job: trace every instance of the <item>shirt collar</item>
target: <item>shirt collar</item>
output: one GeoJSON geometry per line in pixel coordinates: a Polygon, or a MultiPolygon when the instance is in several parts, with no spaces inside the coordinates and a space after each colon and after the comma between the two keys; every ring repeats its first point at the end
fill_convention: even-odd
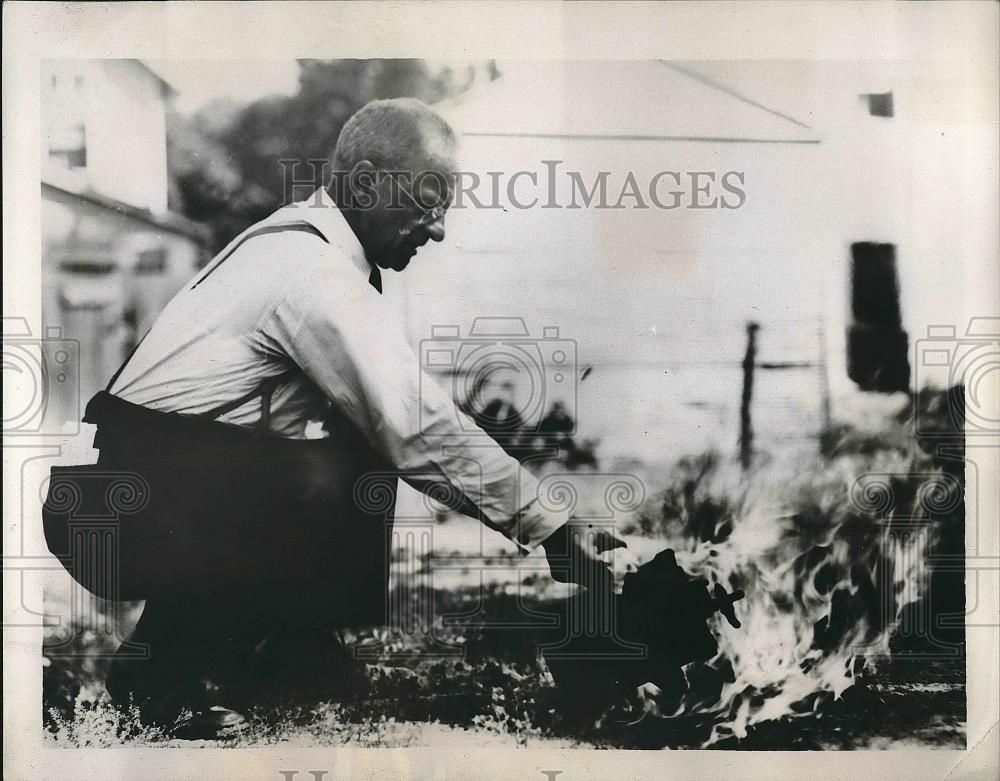
{"type": "Polygon", "coordinates": [[[326,189],[321,187],[306,199],[288,205],[277,212],[275,216],[290,217],[307,222],[318,230],[330,244],[339,248],[348,256],[355,267],[368,278],[371,285],[381,294],[382,290],[380,269],[366,259],[363,247],[344,217],[337,205],[326,189]]]}

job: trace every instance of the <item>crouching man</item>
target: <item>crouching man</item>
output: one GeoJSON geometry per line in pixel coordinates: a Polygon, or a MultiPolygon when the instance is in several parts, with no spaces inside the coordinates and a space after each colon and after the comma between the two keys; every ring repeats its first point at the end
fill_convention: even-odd
{"type": "MultiPolygon", "coordinates": [[[[96,424],[101,473],[132,475],[143,499],[121,514],[114,597],[147,599],[133,635],[113,661],[106,687],[117,702],[135,701],[150,718],[168,722],[184,709],[195,713],[185,726],[189,737],[220,737],[239,728],[247,681],[269,648],[310,647],[330,628],[384,622],[389,557],[387,525],[397,475],[424,491],[446,487],[460,508],[513,540],[524,553],[543,545],[554,577],[594,588],[610,588],[611,572],[603,553],[624,544],[612,535],[589,533],[577,523],[538,504],[534,478],[458,411],[443,390],[425,377],[392,309],[380,297],[383,270],[403,271],[427,241],[443,241],[454,170],[455,136],[447,124],[420,101],[402,99],[371,102],[346,122],[335,148],[332,183],[305,201],[285,207],[239,236],[175,296],[107,388],[89,403],[85,420],[96,424]]],[[[45,525],[51,548],[64,536],[50,494],[45,525]]]]}

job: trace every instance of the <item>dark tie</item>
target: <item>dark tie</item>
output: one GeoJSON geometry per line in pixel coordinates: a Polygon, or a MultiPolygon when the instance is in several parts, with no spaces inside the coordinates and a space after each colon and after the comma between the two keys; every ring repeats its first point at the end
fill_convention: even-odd
{"type": "Polygon", "coordinates": [[[382,291],[382,282],[380,270],[378,267],[373,265],[369,278],[369,282],[381,295],[382,291]]]}

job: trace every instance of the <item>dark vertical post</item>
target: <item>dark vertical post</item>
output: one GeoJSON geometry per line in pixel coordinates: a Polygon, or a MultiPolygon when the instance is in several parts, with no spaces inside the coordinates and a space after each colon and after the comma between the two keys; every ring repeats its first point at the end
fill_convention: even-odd
{"type": "Polygon", "coordinates": [[[832,415],[828,366],[827,359],[827,344],[824,319],[821,315],[818,331],[818,344],[819,352],[817,364],[818,368],[821,400],[821,435],[831,429],[832,415]]]}
{"type": "Polygon", "coordinates": [[[753,381],[756,358],[756,336],[760,326],[755,322],[748,322],[746,327],[747,335],[747,344],[745,356],[743,362],[743,382],[740,418],[740,461],[743,471],[748,469],[752,460],[753,450],[753,434],[750,409],[753,389],[753,381]]]}
{"type": "Polygon", "coordinates": [[[894,245],[860,242],[851,245],[852,260],[851,293],[852,322],[848,329],[848,375],[861,390],[884,393],[907,392],[910,387],[910,371],[908,337],[901,324],[900,292],[894,245]]]}

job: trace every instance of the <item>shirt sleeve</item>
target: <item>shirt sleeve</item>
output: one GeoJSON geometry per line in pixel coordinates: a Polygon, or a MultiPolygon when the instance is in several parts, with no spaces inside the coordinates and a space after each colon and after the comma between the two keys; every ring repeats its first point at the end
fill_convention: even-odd
{"type": "Polygon", "coordinates": [[[269,330],[273,339],[327,396],[361,429],[378,452],[400,469],[400,477],[422,489],[438,475],[477,509],[482,521],[514,541],[524,553],[534,548],[568,520],[567,511],[550,511],[539,502],[537,480],[459,409],[437,381],[423,370],[398,320],[372,288],[332,279],[328,271],[312,274],[305,285],[293,284],[275,307],[269,330]]]}

